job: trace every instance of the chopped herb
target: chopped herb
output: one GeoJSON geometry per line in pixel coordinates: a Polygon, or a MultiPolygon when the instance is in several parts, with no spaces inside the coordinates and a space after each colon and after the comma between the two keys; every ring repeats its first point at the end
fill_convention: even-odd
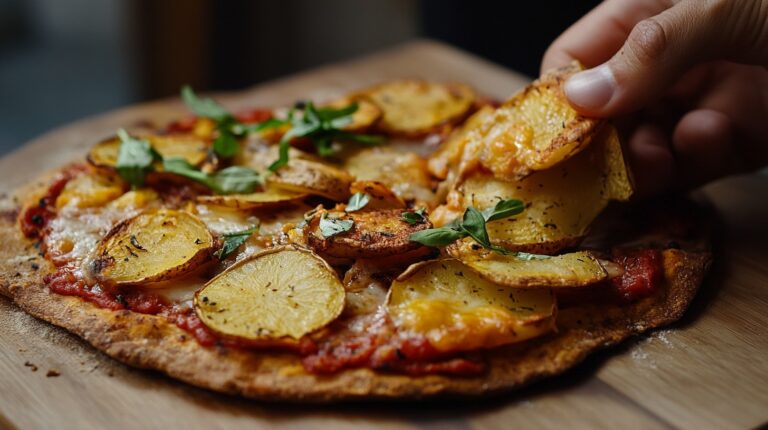
{"type": "Polygon", "coordinates": [[[349,231],[353,227],[354,223],[352,220],[345,220],[332,218],[328,218],[326,213],[323,213],[320,220],[319,224],[320,232],[324,238],[328,238],[338,234],[343,233],[349,231]]]}
{"type": "Polygon", "coordinates": [[[121,129],[116,132],[121,141],[116,164],[116,169],[121,178],[130,184],[134,188],[142,186],[144,184],[147,173],[152,170],[153,163],[161,158],[159,154],[153,149],[148,141],[131,137],[125,130],[121,129]]]}
{"type": "Polygon", "coordinates": [[[249,168],[242,166],[231,166],[211,174],[206,173],[199,170],[193,166],[184,159],[179,157],[170,157],[163,160],[163,168],[167,172],[183,176],[198,182],[206,186],[215,192],[221,194],[246,193],[253,192],[256,187],[261,184],[263,179],[261,175],[249,168]]]}
{"type": "MultiPolygon", "coordinates": [[[[254,233],[258,231],[258,225],[254,225],[253,227],[242,231],[227,233],[222,236],[223,246],[213,254],[221,260],[226,258],[230,255],[246,242],[247,239],[254,233]]],[[[207,301],[206,297],[203,301],[207,301]]],[[[214,303],[210,304],[214,306],[214,303]]]]}
{"type": "Polygon", "coordinates": [[[410,224],[417,224],[422,223],[426,221],[425,210],[424,208],[420,208],[415,211],[407,211],[401,213],[401,218],[410,224]]]}
{"type": "Polygon", "coordinates": [[[470,237],[481,246],[498,253],[507,255],[512,253],[501,247],[492,244],[488,235],[486,227],[487,222],[504,218],[518,214],[525,208],[520,200],[511,199],[498,202],[495,207],[481,212],[473,207],[467,207],[461,219],[457,219],[443,227],[423,230],[412,234],[409,239],[427,246],[436,247],[446,246],[462,238],[470,237]]]}
{"type": "Polygon", "coordinates": [[[333,141],[349,141],[366,144],[378,144],[384,139],[380,136],[351,133],[341,130],[353,121],[352,116],[358,109],[357,103],[353,103],[347,106],[338,109],[332,108],[316,108],[312,102],[306,102],[301,110],[301,114],[297,114],[296,107],[290,111],[286,123],[292,126],[283,136],[279,145],[279,158],[268,169],[273,172],[288,164],[290,144],[292,139],[300,137],[311,139],[319,155],[326,157],[332,155],[335,151],[333,141]]]}
{"type": "Polygon", "coordinates": [[[534,254],[523,252],[517,252],[510,254],[520,259],[528,261],[535,260],[542,260],[546,259],[551,258],[551,256],[538,254],[534,254]]]}
{"type": "Polygon", "coordinates": [[[143,251],[147,251],[144,247],[140,245],[135,235],[131,235],[130,238],[130,243],[137,249],[143,251]]]}
{"type": "Polygon", "coordinates": [[[352,212],[360,210],[368,204],[371,198],[366,194],[361,192],[357,192],[350,198],[346,206],[345,211],[348,212],[352,212]]]}

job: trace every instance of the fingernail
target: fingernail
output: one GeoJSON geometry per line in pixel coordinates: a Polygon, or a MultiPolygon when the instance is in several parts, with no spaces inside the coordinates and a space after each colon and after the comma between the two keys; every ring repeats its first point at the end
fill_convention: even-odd
{"type": "Polygon", "coordinates": [[[574,75],[565,82],[564,89],[565,95],[572,104],[578,107],[593,110],[598,110],[604,107],[612,98],[616,87],[616,82],[612,72],[607,65],[602,65],[595,68],[578,73],[574,75]]]}

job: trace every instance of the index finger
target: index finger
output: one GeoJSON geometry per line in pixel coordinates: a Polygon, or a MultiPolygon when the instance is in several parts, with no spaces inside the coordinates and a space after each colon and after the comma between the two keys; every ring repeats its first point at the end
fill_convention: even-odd
{"type": "Polygon", "coordinates": [[[603,63],[612,57],[624,43],[632,29],[636,24],[644,19],[657,15],[672,6],[676,1],[670,0],[606,0],[570,27],[551,44],[544,56],[541,68],[542,72],[555,67],[565,66],[574,60],[578,60],[587,68],[591,68],[603,63]]]}

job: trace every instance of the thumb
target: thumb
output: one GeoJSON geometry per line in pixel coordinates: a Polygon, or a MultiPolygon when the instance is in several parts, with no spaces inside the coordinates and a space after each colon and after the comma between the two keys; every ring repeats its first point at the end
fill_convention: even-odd
{"type": "Polygon", "coordinates": [[[621,49],[606,63],[573,76],[565,83],[565,93],[571,104],[582,114],[600,117],[615,116],[635,111],[660,98],[686,71],[699,62],[716,59],[729,59],[748,62],[765,62],[768,57],[768,36],[765,23],[768,18],[768,0],[745,1],[725,0],[700,1],[694,0],[683,0],[658,15],[639,22],[633,29],[621,49]]]}

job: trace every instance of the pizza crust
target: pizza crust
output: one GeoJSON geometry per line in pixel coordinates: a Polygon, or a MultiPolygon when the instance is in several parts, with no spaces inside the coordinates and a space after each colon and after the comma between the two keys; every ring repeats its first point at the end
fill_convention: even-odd
{"type": "Polygon", "coordinates": [[[0,213],[0,292],[29,314],[63,328],[79,336],[104,353],[131,366],[161,371],[172,377],[194,385],[220,392],[270,400],[309,401],[319,402],[345,399],[394,398],[418,398],[439,395],[472,395],[492,393],[518,388],[535,380],[563,372],[583,360],[589,353],[615,344],[632,335],[673,322],[682,316],[702,281],[710,260],[709,253],[668,250],[663,253],[665,287],[657,294],[627,306],[604,305],[564,309],[558,314],[558,332],[520,344],[495,349],[485,354],[490,365],[488,373],[475,377],[452,377],[440,375],[412,376],[378,372],[365,368],[345,370],[333,375],[313,375],[304,371],[298,356],[285,353],[240,350],[223,347],[203,347],[190,335],[162,317],[131,312],[102,309],[79,298],[52,294],[44,284],[43,277],[55,269],[52,264],[40,256],[33,242],[23,237],[16,224],[16,211],[7,210],[0,213]]]}

